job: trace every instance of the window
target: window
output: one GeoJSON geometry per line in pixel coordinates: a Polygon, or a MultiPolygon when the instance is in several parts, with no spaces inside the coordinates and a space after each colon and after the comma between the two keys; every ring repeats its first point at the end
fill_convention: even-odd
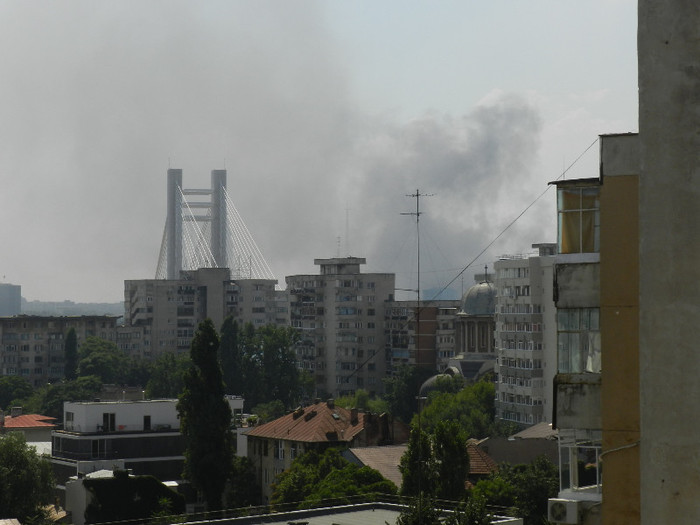
{"type": "Polygon", "coordinates": [[[143,420],[143,425],[144,431],[151,430],[151,416],[149,415],[144,415],[143,420]]]}
{"type": "Polygon", "coordinates": [[[563,373],[579,373],[586,372],[601,373],[601,345],[599,323],[599,308],[582,308],[580,309],[557,309],[558,338],[558,372],[563,373]]]}
{"type": "Polygon", "coordinates": [[[563,254],[574,253],[599,253],[599,235],[600,225],[599,196],[600,190],[599,186],[586,186],[584,187],[559,187],[558,192],[558,243],[559,252],[563,254]]]}

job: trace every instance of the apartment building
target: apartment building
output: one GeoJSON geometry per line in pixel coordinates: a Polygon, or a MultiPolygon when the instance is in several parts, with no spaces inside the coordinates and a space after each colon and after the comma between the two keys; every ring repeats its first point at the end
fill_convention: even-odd
{"type": "Polygon", "coordinates": [[[536,254],[502,256],[494,265],[496,274],[495,337],[497,351],[496,418],[528,426],[544,422],[551,423],[553,404],[553,380],[556,373],[557,350],[556,327],[556,310],[553,299],[553,266],[557,249],[556,244],[534,244],[536,254]]]}
{"type": "Polygon", "coordinates": [[[116,340],[116,325],[118,316],[88,316],[54,317],[27,315],[10,317],[0,317],[0,374],[5,375],[15,375],[26,378],[35,388],[64,378],[64,349],[65,336],[71,328],[75,329],[78,345],[88,337],[93,336],[112,341],[116,340]]]}
{"type": "Polygon", "coordinates": [[[637,198],[639,186],[639,136],[631,134],[601,136],[601,177],[555,182],[557,188],[559,252],[555,259],[554,294],[557,310],[558,368],[554,386],[555,402],[554,425],[559,429],[561,485],[559,497],[549,501],[550,521],[593,524],[602,523],[639,522],[640,506],[640,489],[639,274],[639,211],[637,198]],[[602,459],[605,455],[605,484],[602,477],[602,459]]]}
{"type": "Polygon", "coordinates": [[[301,341],[297,348],[298,365],[302,369],[308,370],[314,375],[317,395],[335,397],[351,394],[360,388],[368,390],[372,395],[383,392],[383,379],[390,368],[390,354],[385,350],[384,323],[387,301],[394,300],[394,274],[382,273],[361,273],[360,266],[366,264],[365,258],[346,257],[326,259],[315,259],[313,263],[320,267],[319,275],[297,275],[285,277],[289,296],[291,325],[301,332],[301,341]]]}
{"type": "Polygon", "coordinates": [[[456,315],[461,301],[452,300],[408,301],[390,301],[386,303],[384,326],[385,330],[386,353],[391,356],[390,374],[403,365],[415,365],[442,372],[449,366],[450,359],[454,358],[456,351],[455,332],[456,315]]]}
{"type": "Polygon", "coordinates": [[[270,324],[285,326],[289,324],[287,297],[285,292],[276,290],[277,281],[269,279],[231,279],[228,268],[203,268],[196,270],[180,271],[180,279],[125,280],[125,308],[124,327],[120,329],[120,348],[127,350],[133,355],[148,358],[155,358],[165,352],[188,353],[193,335],[199,323],[206,318],[211,318],[218,329],[230,314],[242,324],[251,323],[255,326],[270,324]]]}

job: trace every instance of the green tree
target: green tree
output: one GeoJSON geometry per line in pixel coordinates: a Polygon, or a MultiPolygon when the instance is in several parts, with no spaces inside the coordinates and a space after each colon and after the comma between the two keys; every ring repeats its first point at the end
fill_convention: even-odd
{"type": "Polygon", "coordinates": [[[251,459],[247,457],[234,456],[232,466],[232,470],[229,483],[226,488],[225,499],[228,508],[236,508],[248,506],[255,506],[261,504],[260,497],[261,491],[260,487],[256,482],[254,466],[251,459]]]}
{"type": "Polygon", "coordinates": [[[191,364],[185,376],[185,388],[179,399],[177,407],[181,422],[181,431],[185,439],[185,477],[190,480],[195,488],[202,491],[210,510],[217,510],[221,508],[224,488],[231,471],[232,446],[230,430],[232,416],[230,407],[224,396],[224,386],[218,356],[219,339],[211,319],[205,319],[200,324],[194,336],[190,350],[191,364]]]}
{"type": "Polygon", "coordinates": [[[505,464],[500,466],[498,472],[493,474],[487,479],[479,481],[471,492],[484,498],[489,505],[495,505],[513,508],[518,516],[522,517],[525,525],[538,525],[547,519],[547,498],[556,497],[559,487],[558,468],[544,456],[540,456],[528,465],[523,464],[512,466],[505,464]]]}
{"type": "Polygon", "coordinates": [[[129,367],[129,358],[127,354],[119,349],[115,343],[92,336],[87,338],[80,346],[78,352],[79,359],[77,372],[78,376],[86,376],[93,375],[99,377],[103,383],[125,383],[129,367]]]}
{"type": "Polygon", "coordinates": [[[40,521],[45,517],[41,507],[53,502],[54,484],[51,464],[46,460],[39,457],[33,447],[28,446],[22,434],[15,432],[11,432],[0,436],[0,507],[3,517],[16,518],[23,523],[29,521],[40,521]]]}
{"type": "Polygon", "coordinates": [[[427,495],[422,497],[416,497],[402,513],[397,517],[396,525],[441,525],[441,519],[442,511],[438,509],[433,499],[427,495]]]}
{"type": "Polygon", "coordinates": [[[465,485],[469,472],[469,457],[467,451],[467,436],[455,421],[441,421],[435,426],[432,450],[434,458],[436,473],[436,497],[447,500],[460,501],[465,497],[465,485]]]}
{"type": "Polygon", "coordinates": [[[312,450],[296,458],[289,469],[279,474],[273,486],[273,495],[271,500],[272,504],[297,503],[299,508],[307,508],[319,505],[324,500],[332,499],[348,502],[351,496],[377,493],[396,494],[396,485],[382,477],[380,473],[368,467],[360,467],[351,463],[343,458],[338,450],[332,448],[320,453],[312,450]]]}
{"type": "Polygon", "coordinates": [[[262,422],[268,422],[283,416],[286,412],[285,407],[280,400],[275,400],[267,403],[261,403],[253,408],[252,412],[258,416],[262,422]]]}
{"type": "Polygon", "coordinates": [[[444,520],[444,525],[490,525],[492,521],[490,513],[486,510],[486,500],[482,497],[476,496],[472,496],[468,498],[467,502],[461,505],[450,515],[444,520]]]}
{"type": "Polygon", "coordinates": [[[436,471],[430,436],[421,428],[413,426],[411,430],[408,446],[400,461],[399,468],[402,476],[401,495],[418,497],[422,494],[433,494],[436,486],[436,471]]]}
{"type": "MultiPolygon", "coordinates": [[[[490,436],[494,427],[495,405],[494,401],[495,395],[495,385],[489,381],[481,381],[468,385],[456,393],[436,391],[430,393],[425,407],[421,413],[422,428],[431,433],[439,421],[456,421],[468,437],[481,438],[490,436]]],[[[417,416],[413,419],[413,424],[417,425],[417,416]]]]}
{"type": "Polygon", "coordinates": [[[25,378],[18,376],[0,376],[0,409],[9,409],[13,401],[28,398],[32,395],[33,389],[30,383],[25,378]]]}
{"type": "Polygon", "coordinates": [[[388,403],[390,413],[405,423],[409,423],[414,414],[419,410],[419,402],[417,399],[421,385],[435,373],[422,367],[418,367],[407,365],[400,366],[395,375],[384,380],[386,392],[384,398],[388,403]]]}
{"type": "Polygon", "coordinates": [[[74,380],[77,376],[78,354],[78,350],[77,337],[75,329],[71,327],[66,334],[64,348],[64,376],[66,380],[74,380]]]}
{"type": "Polygon", "coordinates": [[[171,352],[165,352],[159,356],[153,364],[151,375],[145,386],[146,396],[151,399],[160,398],[176,398],[181,394],[184,388],[184,376],[190,365],[190,360],[189,356],[177,356],[171,352]]]}
{"type": "Polygon", "coordinates": [[[219,353],[226,393],[240,395],[243,387],[243,370],[242,347],[240,339],[240,330],[238,322],[234,320],[231,315],[224,320],[221,329],[220,349],[219,353]]]}

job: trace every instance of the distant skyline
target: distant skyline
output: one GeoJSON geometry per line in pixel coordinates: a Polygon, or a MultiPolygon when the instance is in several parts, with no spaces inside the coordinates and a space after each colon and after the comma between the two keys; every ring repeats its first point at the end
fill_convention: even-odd
{"type": "MultiPolygon", "coordinates": [[[[397,287],[411,288],[415,280],[415,222],[400,213],[414,211],[415,203],[408,195],[418,190],[435,195],[423,201],[421,211],[422,285],[438,289],[451,280],[601,134],[637,132],[636,0],[592,0],[586,3],[423,1],[179,1],[175,0],[38,3],[7,0],[0,4],[0,207],[2,215],[0,273],[3,282],[21,285],[25,299],[46,301],[121,302],[124,279],[154,278],[166,214],[166,170],[182,167],[185,187],[207,187],[211,169],[227,168],[229,193],[282,287],[285,275],[317,273],[313,259],[349,255],[367,258],[366,271],[396,272],[397,287]]],[[[500,254],[529,252],[531,243],[556,241],[555,198],[550,190],[452,286],[458,292],[500,254]]],[[[598,176],[598,147],[591,147],[566,178],[598,176]]]]}

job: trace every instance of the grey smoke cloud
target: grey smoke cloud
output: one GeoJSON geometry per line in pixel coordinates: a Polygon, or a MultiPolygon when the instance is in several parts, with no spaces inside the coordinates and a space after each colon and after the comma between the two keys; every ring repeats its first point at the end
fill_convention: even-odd
{"type": "MultiPolygon", "coordinates": [[[[2,216],[0,274],[9,282],[22,285],[25,298],[49,300],[120,301],[124,280],[154,276],[165,217],[165,176],[168,166],[183,168],[185,187],[208,186],[209,170],[227,167],[229,192],[281,284],[289,273],[316,273],[312,259],[350,253],[368,258],[368,270],[396,272],[410,281],[413,223],[400,213],[413,211],[416,202],[404,196],[418,189],[436,196],[426,198],[422,223],[425,269],[442,281],[479,251],[519,209],[542,190],[542,179],[530,170],[537,156],[540,125],[536,109],[512,94],[495,96],[466,115],[425,114],[407,123],[389,115],[368,115],[354,95],[337,43],[326,30],[321,4],[288,2],[83,2],[32,4],[11,1],[0,4],[0,175],[2,216]]],[[[521,250],[552,235],[550,208],[523,221],[514,236],[520,244],[504,251],[521,250]]]]}

